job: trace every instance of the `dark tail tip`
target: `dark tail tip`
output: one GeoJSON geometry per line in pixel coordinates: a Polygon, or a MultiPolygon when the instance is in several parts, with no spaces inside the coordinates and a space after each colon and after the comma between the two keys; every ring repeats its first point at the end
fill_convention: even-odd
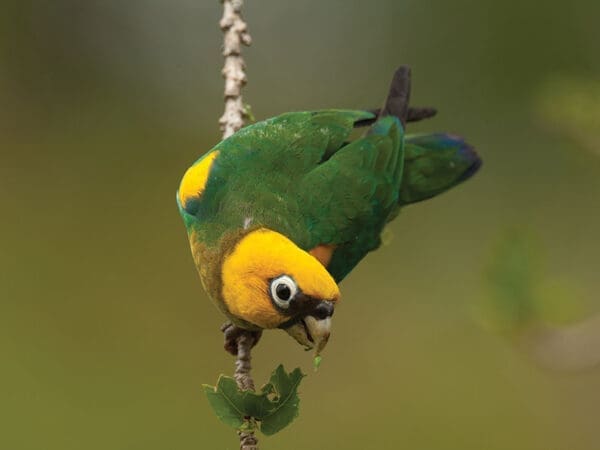
{"type": "Polygon", "coordinates": [[[462,139],[462,144],[459,150],[459,153],[464,160],[471,161],[471,163],[462,175],[458,178],[457,182],[463,182],[470,178],[476,173],[477,173],[482,166],[483,162],[481,158],[472,146],[467,143],[462,139]]]}
{"type": "Polygon", "coordinates": [[[407,121],[410,98],[411,84],[411,71],[410,66],[402,65],[395,71],[383,109],[380,112],[380,116],[392,115],[399,118],[404,127],[407,121]]]}
{"type": "Polygon", "coordinates": [[[398,118],[404,128],[408,122],[414,122],[433,117],[437,114],[437,110],[432,107],[410,107],[411,81],[411,70],[409,66],[405,65],[401,65],[395,70],[383,108],[379,109],[373,109],[367,110],[376,116],[375,118],[362,120],[355,123],[355,127],[369,126],[380,118],[386,116],[394,116],[398,118]]]}
{"type": "Polygon", "coordinates": [[[409,107],[407,115],[407,122],[415,122],[419,121],[433,117],[437,114],[437,109],[432,107],[409,107]]]}

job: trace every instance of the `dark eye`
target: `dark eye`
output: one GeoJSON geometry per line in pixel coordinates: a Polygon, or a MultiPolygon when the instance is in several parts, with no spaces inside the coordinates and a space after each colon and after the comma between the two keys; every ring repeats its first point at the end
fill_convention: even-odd
{"type": "Polygon", "coordinates": [[[276,286],[276,294],[278,298],[284,301],[288,301],[290,299],[291,295],[291,291],[290,287],[286,284],[281,283],[276,286]]]}
{"type": "Polygon", "coordinates": [[[292,278],[286,275],[278,277],[271,281],[270,290],[271,296],[274,302],[281,308],[288,308],[290,302],[294,297],[298,291],[298,287],[292,278]]]}

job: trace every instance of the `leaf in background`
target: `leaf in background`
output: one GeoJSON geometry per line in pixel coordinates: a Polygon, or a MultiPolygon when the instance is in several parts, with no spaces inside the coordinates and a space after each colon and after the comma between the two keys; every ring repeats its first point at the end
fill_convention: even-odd
{"type": "Polygon", "coordinates": [[[486,271],[486,277],[490,292],[485,310],[486,321],[494,330],[505,333],[517,331],[529,325],[536,320],[536,314],[535,287],[539,280],[540,266],[540,257],[533,240],[528,234],[514,231],[502,238],[494,250],[492,259],[486,271]]]}
{"type": "Polygon", "coordinates": [[[291,373],[287,374],[281,364],[271,375],[270,384],[278,396],[273,401],[274,408],[268,415],[262,418],[260,429],[265,435],[271,435],[276,433],[288,425],[298,416],[299,410],[299,400],[297,389],[304,375],[299,368],[294,369],[291,373]]]}
{"type": "Polygon", "coordinates": [[[208,385],[203,385],[204,390],[210,404],[218,418],[224,423],[237,429],[241,428],[244,423],[245,414],[242,398],[243,393],[239,390],[235,381],[233,378],[221,375],[218,380],[216,387],[208,385]]]}
{"type": "Polygon", "coordinates": [[[541,85],[535,100],[535,107],[536,113],[548,127],[557,132],[567,135],[581,146],[600,155],[600,80],[591,78],[571,76],[554,76],[541,85]]]}
{"type": "Polygon", "coordinates": [[[589,312],[586,306],[585,295],[581,287],[569,280],[562,277],[553,277],[544,280],[535,287],[535,293],[536,309],[542,322],[555,326],[561,326],[570,325],[584,320],[589,312]]]}
{"type": "Polygon", "coordinates": [[[546,275],[543,270],[542,252],[534,236],[526,231],[513,230],[500,240],[493,251],[491,260],[485,273],[489,294],[483,298],[483,320],[487,327],[496,332],[511,334],[525,331],[535,325],[565,325],[583,319],[585,311],[582,291],[567,280],[546,275]]]}

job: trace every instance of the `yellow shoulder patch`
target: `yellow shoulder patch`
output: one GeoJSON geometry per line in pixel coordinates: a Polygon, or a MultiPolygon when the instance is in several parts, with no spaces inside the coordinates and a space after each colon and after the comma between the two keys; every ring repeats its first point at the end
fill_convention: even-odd
{"type": "Polygon", "coordinates": [[[218,155],[219,151],[212,151],[206,155],[186,171],[182,179],[178,192],[178,196],[181,206],[185,208],[186,202],[192,198],[199,198],[204,191],[210,172],[211,167],[214,160],[218,155]]]}

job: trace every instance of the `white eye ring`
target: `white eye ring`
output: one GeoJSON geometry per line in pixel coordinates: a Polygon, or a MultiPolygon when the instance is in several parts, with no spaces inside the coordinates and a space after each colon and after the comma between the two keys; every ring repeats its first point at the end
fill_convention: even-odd
{"type": "Polygon", "coordinates": [[[295,297],[298,292],[298,287],[294,280],[290,277],[286,275],[281,275],[271,281],[270,288],[270,293],[273,300],[279,307],[286,309],[290,306],[290,301],[295,297]]]}

